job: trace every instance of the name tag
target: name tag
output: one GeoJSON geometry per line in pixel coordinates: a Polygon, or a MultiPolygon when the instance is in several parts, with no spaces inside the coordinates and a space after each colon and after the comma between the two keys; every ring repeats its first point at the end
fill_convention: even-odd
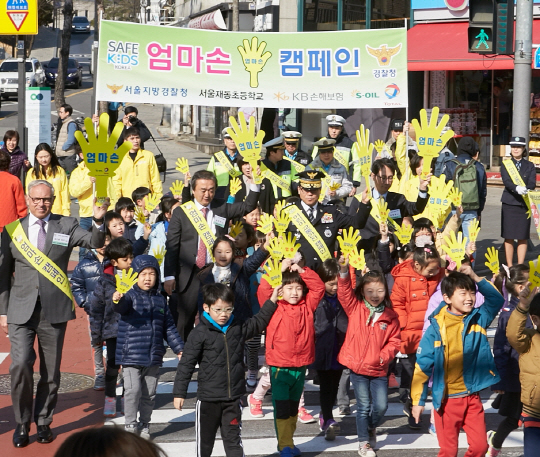
{"type": "Polygon", "coordinates": [[[67,247],[69,243],[70,237],[69,235],[65,234],[55,233],[53,239],[52,244],[54,245],[58,245],[67,247]]]}
{"type": "Polygon", "coordinates": [[[214,216],[213,219],[214,224],[219,227],[224,228],[225,228],[226,218],[218,216],[214,216]]]}
{"type": "Polygon", "coordinates": [[[399,209],[394,209],[396,210],[391,210],[389,213],[389,217],[393,219],[399,219],[402,217],[399,209]]]}

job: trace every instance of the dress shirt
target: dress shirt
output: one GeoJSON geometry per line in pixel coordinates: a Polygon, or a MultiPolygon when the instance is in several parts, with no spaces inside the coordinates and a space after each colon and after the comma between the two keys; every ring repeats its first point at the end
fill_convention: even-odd
{"type": "MultiPolygon", "coordinates": [[[[29,212],[29,217],[28,222],[29,220],[28,231],[28,238],[30,242],[33,246],[37,247],[38,243],[38,234],[40,229],[40,225],[36,223],[39,219],[29,212]]],[[[50,213],[48,216],[42,219],[47,222],[44,227],[45,232],[49,231],[48,230],[48,224],[50,217],[50,213]]]]}
{"type": "Polygon", "coordinates": [[[317,211],[318,202],[312,207],[311,207],[302,201],[301,200],[301,204],[306,213],[309,214],[309,210],[313,210],[314,217],[316,217],[317,211]]]}

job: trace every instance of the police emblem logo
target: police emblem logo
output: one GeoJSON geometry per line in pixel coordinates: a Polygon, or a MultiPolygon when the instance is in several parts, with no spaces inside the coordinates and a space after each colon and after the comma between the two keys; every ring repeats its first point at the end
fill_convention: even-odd
{"type": "Polygon", "coordinates": [[[315,179],[316,175],[317,177],[317,172],[307,172],[308,175],[310,179],[315,179]]]}
{"type": "Polygon", "coordinates": [[[331,237],[332,235],[332,234],[331,230],[327,228],[324,232],[324,235],[327,237],[331,237]]]}

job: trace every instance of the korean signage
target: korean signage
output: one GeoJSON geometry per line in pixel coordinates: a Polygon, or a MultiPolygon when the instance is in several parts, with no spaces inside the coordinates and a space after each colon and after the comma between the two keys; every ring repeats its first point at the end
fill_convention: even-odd
{"type": "Polygon", "coordinates": [[[26,90],[26,103],[25,120],[28,133],[28,138],[27,149],[30,162],[34,163],[34,152],[37,145],[41,143],[51,143],[51,89],[48,87],[37,88],[39,87],[28,87],[26,90]]]}
{"type": "Polygon", "coordinates": [[[37,0],[3,0],[0,4],[0,35],[36,35],[38,32],[38,15],[37,0]]]}
{"type": "Polygon", "coordinates": [[[97,82],[97,97],[101,100],[137,103],[189,104],[208,106],[242,106],[288,108],[318,108],[322,106],[340,108],[407,107],[407,56],[406,29],[386,29],[315,33],[271,33],[210,31],[106,21],[102,21],[100,37],[97,82]]]}

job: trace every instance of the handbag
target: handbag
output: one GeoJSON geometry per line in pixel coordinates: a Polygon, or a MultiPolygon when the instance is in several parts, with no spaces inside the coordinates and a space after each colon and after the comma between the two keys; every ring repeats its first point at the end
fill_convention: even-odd
{"type": "Polygon", "coordinates": [[[154,155],[155,159],[158,169],[159,173],[163,173],[163,180],[161,181],[165,182],[166,178],[167,166],[167,161],[164,156],[156,142],[153,136],[151,134],[151,138],[159,152],[159,153],[154,155]]]}

